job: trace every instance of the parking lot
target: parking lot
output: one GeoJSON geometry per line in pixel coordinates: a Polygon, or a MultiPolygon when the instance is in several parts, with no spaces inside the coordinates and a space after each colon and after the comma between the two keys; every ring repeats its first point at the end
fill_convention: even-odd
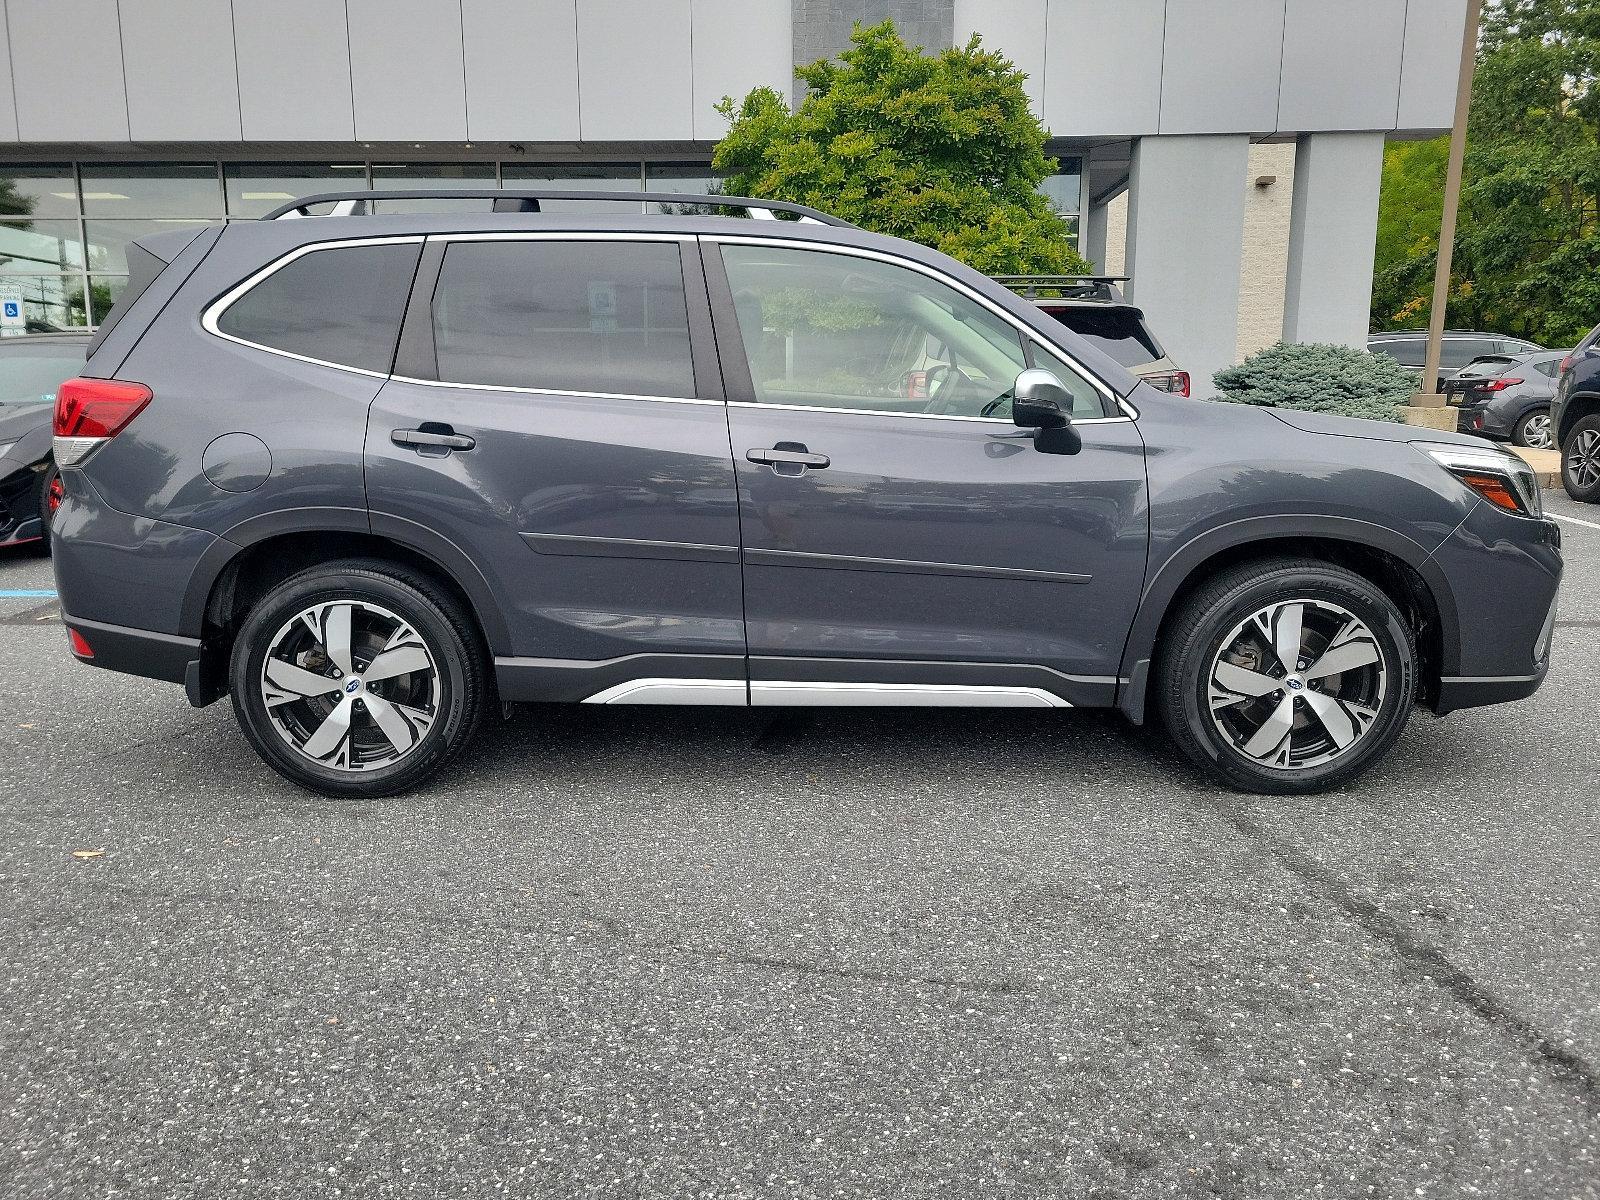
{"type": "Polygon", "coordinates": [[[794,715],[715,709],[524,709],[490,727],[441,785],[407,798],[336,804],[293,790],[262,766],[237,732],[227,703],[192,711],[179,690],[73,664],[54,612],[48,559],[0,550],[0,959],[0,1194],[10,1197],[300,1195],[801,1196],[1593,1196],[1600,1188],[1600,513],[1545,493],[1564,523],[1568,570],[1552,675],[1531,702],[1437,719],[1419,711],[1395,754],[1356,788],[1287,802],[1226,794],[1201,781],[1159,738],[1105,714],[847,710],[794,715]]]}

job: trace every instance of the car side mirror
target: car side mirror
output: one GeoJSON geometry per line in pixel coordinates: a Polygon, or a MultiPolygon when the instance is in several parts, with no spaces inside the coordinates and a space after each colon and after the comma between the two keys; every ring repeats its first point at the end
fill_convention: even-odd
{"type": "Polygon", "coordinates": [[[1081,438],[1072,427],[1071,417],[1072,395],[1051,371],[1033,367],[1017,375],[1012,392],[1012,411],[1014,424],[1022,428],[1035,430],[1034,445],[1041,453],[1076,454],[1082,447],[1081,438]]]}

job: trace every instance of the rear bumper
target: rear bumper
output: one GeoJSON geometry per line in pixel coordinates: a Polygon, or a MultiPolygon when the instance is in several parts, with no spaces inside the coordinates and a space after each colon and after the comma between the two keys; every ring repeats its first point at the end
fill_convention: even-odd
{"type": "Polygon", "coordinates": [[[200,659],[200,641],[193,639],[79,618],[63,612],[61,621],[67,628],[77,631],[93,652],[93,658],[79,657],[79,661],[108,669],[174,683],[185,683],[191,662],[200,659]]]}

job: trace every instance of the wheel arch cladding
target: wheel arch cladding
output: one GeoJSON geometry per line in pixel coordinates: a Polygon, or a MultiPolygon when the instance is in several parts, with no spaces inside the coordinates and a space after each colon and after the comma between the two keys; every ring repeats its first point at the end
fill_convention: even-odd
{"type": "Polygon", "coordinates": [[[1339,518],[1317,518],[1291,523],[1261,517],[1224,526],[1197,537],[1167,559],[1148,582],[1123,655],[1118,705],[1131,720],[1143,723],[1149,667],[1165,627],[1188,595],[1217,573],[1247,561],[1285,557],[1318,559],[1350,570],[1378,586],[1400,609],[1417,636],[1419,697],[1430,704],[1442,677],[1454,670],[1459,623],[1453,595],[1444,575],[1422,546],[1388,529],[1339,518]]]}
{"type": "Polygon", "coordinates": [[[1561,426],[1555,435],[1559,444],[1576,423],[1586,417],[1600,415],[1600,394],[1583,392],[1574,394],[1568,398],[1561,412],[1561,426]]]}
{"type": "Polygon", "coordinates": [[[441,556],[395,538],[352,529],[313,528],[268,533],[242,546],[231,540],[219,541],[197,574],[185,604],[183,624],[202,640],[201,682],[197,699],[206,704],[225,693],[227,665],[234,637],[252,605],[283,580],[303,570],[334,560],[358,558],[388,561],[429,577],[455,599],[471,620],[488,654],[506,653],[510,642],[504,617],[483,579],[462,555],[462,564],[440,561],[441,556]]]}

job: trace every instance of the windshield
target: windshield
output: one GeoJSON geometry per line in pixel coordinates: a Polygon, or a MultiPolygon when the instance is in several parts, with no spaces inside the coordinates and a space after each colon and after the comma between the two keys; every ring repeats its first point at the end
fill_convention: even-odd
{"type": "Polygon", "coordinates": [[[1147,331],[1138,310],[1126,308],[1097,309],[1085,306],[1040,307],[1049,314],[1124,367],[1132,368],[1146,365],[1163,357],[1162,352],[1147,331]]]}
{"type": "Polygon", "coordinates": [[[84,347],[77,342],[60,345],[29,345],[24,353],[0,353],[0,405],[53,404],[60,383],[78,374],[84,364],[84,347]]]}

